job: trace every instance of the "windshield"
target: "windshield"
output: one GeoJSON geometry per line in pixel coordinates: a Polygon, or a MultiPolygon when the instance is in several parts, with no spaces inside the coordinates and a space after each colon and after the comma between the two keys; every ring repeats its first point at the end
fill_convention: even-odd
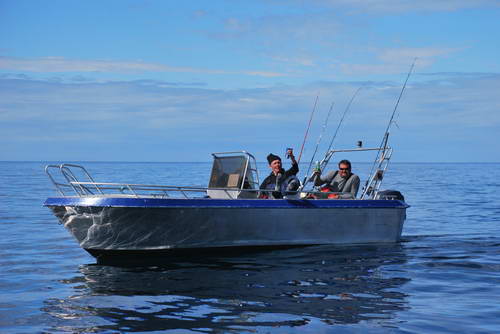
{"type": "Polygon", "coordinates": [[[246,160],[247,160],[245,156],[231,156],[229,157],[215,157],[209,184],[209,188],[240,188],[243,177],[245,173],[246,164],[246,160]]]}

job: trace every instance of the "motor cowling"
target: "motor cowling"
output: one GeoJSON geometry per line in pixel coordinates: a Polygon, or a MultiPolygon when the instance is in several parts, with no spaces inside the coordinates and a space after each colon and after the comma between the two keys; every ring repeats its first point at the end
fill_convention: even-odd
{"type": "Polygon", "coordinates": [[[375,197],[375,199],[380,200],[399,200],[403,201],[405,200],[403,195],[399,191],[395,190],[382,190],[384,191],[379,191],[375,197]]]}

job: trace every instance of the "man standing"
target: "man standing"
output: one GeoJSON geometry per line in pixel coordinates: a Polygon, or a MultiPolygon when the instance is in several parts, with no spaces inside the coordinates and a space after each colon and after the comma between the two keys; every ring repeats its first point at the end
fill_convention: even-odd
{"type": "Polygon", "coordinates": [[[326,184],[322,189],[331,192],[340,193],[338,194],[330,194],[328,198],[352,199],[356,198],[360,182],[360,178],[351,172],[351,164],[349,160],[341,160],[339,163],[339,167],[338,171],[331,171],[322,177],[321,171],[315,171],[314,180],[315,178],[315,186],[320,186],[326,184]]]}
{"type": "MultiPolygon", "coordinates": [[[[285,171],[282,167],[282,163],[280,157],[271,153],[267,157],[267,158],[271,171],[270,175],[266,177],[260,186],[260,189],[265,190],[276,190],[271,193],[269,192],[262,192],[259,198],[267,198],[271,197],[276,198],[283,198],[283,192],[292,189],[287,189],[293,176],[294,182],[298,182],[295,176],[299,171],[298,164],[294,157],[292,149],[288,149],[286,155],[290,157],[292,164],[291,168],[285,171]]],[[[298,189],[299,184],[297,184],[298,189]]]]}

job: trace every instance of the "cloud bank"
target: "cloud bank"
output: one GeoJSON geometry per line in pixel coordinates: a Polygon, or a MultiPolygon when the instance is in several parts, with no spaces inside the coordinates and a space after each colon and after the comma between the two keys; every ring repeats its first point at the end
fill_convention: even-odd
{"type": "Polygon", "coordinates": [[[0,70],[35,72],[43,73],[80,72],[84,73],[93,72],[127,73],[136,72],[176,72],[189,73],[212,74],[247,75],[251,76],[274,77],[284,76],[285,74],[281,73],[252,70],[232,71],[203,69],[188,67],[177,67],[138,61],[132,61],[128,62],[120,61],[94,60],[85,60],[69,59],[62,57],[50,57],[30,59],[9,57],[0,57],[0,70]]]}
{"type": "MultiPolygon", "coordinates": [[[[68,83],[0,78],[0,92],[1,156],[6,160],[22,160],[31,155],[41,160],[75,158],[79,160],[123,160],[161,161],[198,160],[200,156],[207,157],[207,151],[246,149],[261,155],[271,151],[281,152],[285,146],[300,147],[307,120],[316,96],[320,95],[317,115],[313,126],[310,145],[315,141],[332,100],[336,104],[329,131],[330,135],[351,96],[358,87],[364,87],[354,102],[337,143],[348,146],[361,139],[372,145],[377,145],[401,88],[401,83],[379,82],[319,82],[304,86],[278,86],[260,89],[225,90],[189,87],[174,87],[160,81],[146,82],[68,83]],[[59,149],[76,145],[80,154],[76,156],[69,150],[59,149]],[[159,158],[155,151],[143,148],[156,147],[166,154],[159,158]]],[[[494,74],[461,75],[444,73],[424,77],[409,84],[399,107],[397,122],[399,128],[394,128],[394,141],[401,150],[400,157],[402,161],[467,161],[472,158],[482,161],[491,161],[500,156],[499,148],[490,146],[488,151],[473,149],[479,145],[488,145],[500,128],[500,98],[497,93],[500,86],[500,75],[494,74]],[[428,149],[438,144],[443,145],[442,150],[428,149]],[[460,152],[460,148],[469,155],[465,158],[460,152]]]]}

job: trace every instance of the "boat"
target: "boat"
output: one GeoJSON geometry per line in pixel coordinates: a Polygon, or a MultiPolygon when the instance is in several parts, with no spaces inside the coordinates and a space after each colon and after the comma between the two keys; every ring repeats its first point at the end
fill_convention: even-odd
{"type": "Polygon", "coordinates": [[[319,193],[317,189],[306,189],[303,185],[295,191],[286,191],[281,199],[263,199],[258,196],[267,190],[259,190],[260,181],[255,156],[245,151],[212,153],[213,163],[207,187],[155,185],[147,184],[96,182],[84,166],[66,163],[46,166],[45,171],[58,192],[57,196],[48,197],[44,203],[77,241],[82,248],[96,258],[101,259],[132,255],[146,258],[155,255],[162,256],[187,251],[203,254],[208,251],[303,246],[329,244],[333,245],[387,243],[400,242],[408,205],[399,191],[379,189],[393,151],[385,139],[385,145],[375,148],[359,147],[341,150],[332,150],[324,157],[330,159],[335,153],[375,150],[379,154],[373,169],[359,197],[350,199],[315,199],[313,195],[319,193]]]}

